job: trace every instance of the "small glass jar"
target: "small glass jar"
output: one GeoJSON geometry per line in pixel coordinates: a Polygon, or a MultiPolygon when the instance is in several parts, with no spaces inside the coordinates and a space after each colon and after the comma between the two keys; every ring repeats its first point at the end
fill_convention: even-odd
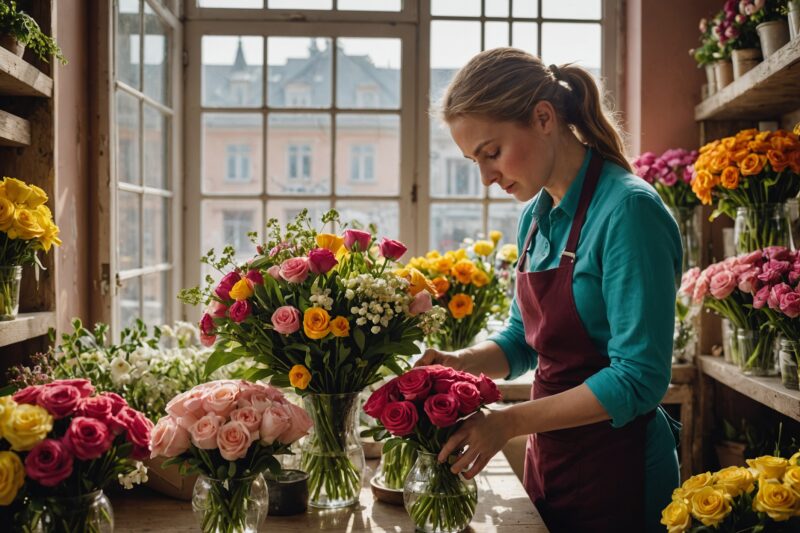
{"type": "Polygon", "coordinates": [[[676,222],[679,229],[683,251],[682,268],[681,272],[685,272],[694,267],[699,266],[700,260],[700,236],[699,227],[697,223],[695,207],[669,207],[669,210],[676,222]]]}
{"type": "Polygon", "coordinates": [[[266,482],[261,474],[251,476],[226,479],[216,479],[201,475],[196,479],[192,499],[192,507],[198,524],[202,533],[256,533],[267,515],[269,506],[269,496],[266,482]]]}
{"type": "Polygon", "coordinates": [[[14,320],[18,314],[19,304],[20,283],[22,274],[22,266],[0,266],[0,321],[14,320]]]}
{"type": "Polygon", "coordinates": [[[790,340],[782,337],[779,342],[779,349],[778,353],[782,384],[788,389],[796,390],[800,389],[800,379],[798,375],[798,367],[800,364],[800,341],[796,340],[790,340]]]}
{"type": "Polygon", "coordinates": [[[748,253],[771,246],[782,246],[793,249],[793,242],[789,218],[789,211],[786,203],[777,204],[762,204],[746,207],[737,207],[734,229],[734,240],[737,254],[748,253]]]}
{"type": "Polygon", "coordinates": [[[42,509],[40,514],[32,516],[27,531],[34,533],[89,532],[94,533],[114,533],[114,516],[112,507],[108,499],[101,489],[78,497],[50,497],[44,499],[42,509]]]}
{"type": "Polygon", "coordinates": [[[737,328],[729,319],[722,319],[722,344],[724,360],[728,363],[740,366],[740,361],[738,355],[738,349],[736,335],[737,328]]]}
{"type": "Polygon", "coordinates": [[[775,332],[770,328],[764,328],[760,331],[737,329],[737,349],[740,360],[740,368],[746,375],[757,376],[765,376],[776,375],[774,341],[775,343],[775,332]]]}

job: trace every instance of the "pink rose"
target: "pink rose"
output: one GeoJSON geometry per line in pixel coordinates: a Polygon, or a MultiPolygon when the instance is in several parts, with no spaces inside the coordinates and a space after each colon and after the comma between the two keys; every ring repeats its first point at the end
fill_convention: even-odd
{"type": "Polygon", "coordinates": [[[697,303],[702,302],[707,295],[711,276],[709,267],[701,272],[697,279],[695,284],[694,289],[692,296],[693,301],[697,303]]]}
{"type": "Polygon", "coordinates": [[[33,386],[28,386],[14,393],[13,400],[18,404],[25,404],[38,405],[38,398],[43,388],[42,386],[32,385],[33,386]]]}
{"type": "Polygon", "coordinates": [[[310,271],[316,274],[324,274],[330,271],[338,262],[333,253],[329,250],[325,248],[315,248],[308,253],[308,262],[310,271]]]}
{"type": "Polygon", "coordinates": [[[768,246],[763,251],[764,256],[771,260],[782,262],[789,261],[792,257],[792,251],[785,247],[781,246],[768,246]]]}
{"type": "Polygon", "coordinates": [[[277,280],[278,280],[282,279],[280,273],[280,266],[276,265],[272,265],[267,271],[268,275],[277,280]]]}
{"type": "Polygon", "coordinates": [[[83,399],[91,396],[95,393],[95,388],[88,379],[81,378],[79,379],[66,379],[56,380],[43,386],[46,388],[65,385],[74,387],[78,389],[83,399]]]}
{"type": "Polygon", "coordinates": [[[456,397],[449,393],[442,393],[429,396],[425,401],[424,406],[424,410],[433,425],[441,428],[451,426],[458,420],[459,414],[459,403],[456,397]]]}
{"type": "Polygon", "coordinates": [[[461,381],[452,385],[450,392],[459,400],[459,414],[466,415],[472,413],[481,405],[481,395],[477,387],[473,384],[465,381],[461,381]]]}
{"type": "Polygon", "coordinates": [[[405,400],[411,401],[418,400],[423,400],[427,398],[432,386],[432,381],[428,373],[424,368],[413,369],[405,373],[398,378],[398,389],[403,395],[405,400]]]}
{"type": "Polygon", "coordinates": [[[39,395],[37,400],[37,404],[47,410],[56,419],[61,419],[74,413],[82,399],[80,392],[77,388],[67,385],[56,385],[51,387],[45,386],[39,395]]]}
{"type": "Polygon", "coordinates": [[[25,459],[25,471],[28,477],[36,481],[44,487],[55,487],[68,478],[73,470],[73,456],[67,448],[61,441],[53,439],[45,439],[37,444],[29,453],[25,459]]]}
{"type": "Polygon", "coordinates": [[[202,345],[206,347],[210,347],[214,345],[216,341],[216,335],[207,335],[201,332],[200,335],[200,340],[202,345]]]}
{"type": "Polygon", "coordinates": [[[241,300],[237,301],[231,306],[229,311],[230,317],[234,322],[239,323],[243,322],[251,313],[252,307],[248,300],[241,300]]]}
{"type": "Polygon", "coordinates": [[[260,271],[255,269],[251,269],[246,273],[245,277],[249,280],[255,285],[264,285],[264,280],[263,276],[260,271]]]}
{"type": "Polygon", "coordinates": [[[223,300],[230,300],[230,291],[237,282],[240,281],[241,277],[239,273],[234,271],[225,275],[219,283],[215,290],[216,295],[220,297],[223,300]]]}
{"type": "Polygon", "coordinates": [[[363,407],[364,412],[375,419],[380,419],[384,409],[389,402],[399,401],[400,395],[398,388],[398,378],[395,378],[385,384],[372,393],[363,407]]]}
{"type": "MultiPolygon", "coordinates": [[[[112,419],[115,414],[115,404],[113,399],[107,396],[101,395],[83,399],[76,412],[81,416],[97,419],[102,421],[107,424],[110,424],[112,419]]],[[[120,412],[118,408],[116,412],[120,412]]]]}
{"type": "Polygon", "coordinates": [[[127,401],[119,395],[115,393],[111,392],[104,392],[99,395],[101,397],[108,398],[112,402],[113,406],[112,410],[112,414],[116,414],[124,407],[128,406],[127,401]]]}
{"type": "Polygon", "coordinates": [[[757,291],[753,298],[753,307],[756,309],[761,309],[766,305],[770,295],[770,286],[764,286],[757,291]]]}
{"type": "Polygon", "coordinates": [[[384,237],[379,245],[380,251],[382,256],[390,260],[396,261],[402,257],[407,251],[407,247],[399,241],[390,239],[384,237]]]}
{"type": "Polygon", "coordinates": [[[206,410],[203,406],[203,398],[207,388],[205,387],[197,386],[189,391],[182,393],[170,400],[166,407],[166,412],[174,417],[175,421],[187,431],[196,420],[206,414],[206,410]]]}
{"type": "Polygon", "coordinates": [[[134,446],[130,456],[135,460],[142,460],[148,457],[150,452],[149,446],[153,424],[144,414],[129,407],[125,407],[122,412],[126,413],[125,418],[127,422],[127,440],[134,446]]]}
{"type": "MultiPolygon", "coordinates": [[[[204,313],[209,315],[213,318],[224,317],[228,308],[226,305],[216,300],[212,300],[208,305],[204,313]]],[[[213,327],[213,321],[212,323],[213,327]]]]}
{"type": "Polygon", "coordinates": [[[788,261],[781,261],[771,260],[762,266],[762,271],[758,278],[765,283],[772,284],[779,282],[782,278],[784,273],[787,273],[790,269],[790,265],[788,261]]]}
{"type": "Polygon", "coordinates": [[[217,435],[217,444],[221,455],[225,460],[234,461],[245,457],[252,441],[250,433],[246,426],[242,422],[230,421],[219,428],[217,435]]]}
{"type": "Polygon", "coordinates": [[[190,445],[190,437],[188,431],[179,425],[173,416],[165,416],[160,419],[152,430],[150,443],[151,453],[150,458],[163,457],[169,458],[175,457],[187,451],[190,445]]]}
{"type": "Polygon", "coordinates": [[[709,291],[714,298],[721,300],[729,296],[737,286],[737,277],[731,270],[725,269],[714,275],[711,279],[709,291]]]}
{"type": "Polygon", "coordinates": [[[261,442],[266,445],[271,445],[283,433],[290,427],[291,423],[290,416],[290,412],[286,404],[278,403],[273,403],[263,414],[259,433],[261,442]]]}
{"type": "Polygon", "coordinates": [[[260,427],[262,416],[262,412],[257,411],[254,407],[241,407],[231,411],[230,416],[231,420],[243,423],[251,433],[256,433],[256,439],[260,427]]]}
{"type": "Polygon", "coordinates": [[[258,383],[254,383],[241,381],[239,395],[237,399],[237,407],[253,407],[262,414],[273,402],[285,403],[285,399],[282,393],[278,389],[258,383]]]}
{"type": "Polygon", "coordinates": [[[780,301],[780,309],[788,318],[795,318],[800,316],[800,295],[796,292],[790,292],[783,295],[780,301]]]}
{"type": "Polygon", "coordinates": [[[92,418],[77,416],[72,419],[68,428],[64,436],[64,442],[68,448],[79,460],[90,460],[99,458],[110,449],[114,438],[113,434],[105,423],[92,418]]]}
{"type": "Polygon", "coordinates": [[[483,374],[481,374],[478,386],[481,396],[483,404],[490,404],[499,401],[502,396],[494,381],[483,374]]]}
{"type": "Polygon", "coordinates": [[[780,303],[783,299],[784,295],[792,292],[792,288],[783,282],[779,284],[771,287],[767,301],[769,308],[775,310],[780,310],[780,303]]]}
{"type": "Polygon", "coordinates": [[[681,281],[681,285],[679,291],[680,293],[685,294],[691,296],[693,293],[695,285],[700,273],[700,269],[698,267],[694,267],[689,270],[683,274],[681,281]]]}
{"type": "Polygon", "coordinates": [[[343,235],[344,245],[348,251],[354,251],[354,247],[356,251],[364,251],[368,250],[371,239],[371,234],[366,231],[355,229],[346,229],[343,235]]]}
{"type": "Polygon", "coordinates": [[[230,413],[235,407],[239,391],[239,387],[236,383],[223,381],[214,383],[214,385],[204,392],[202,399],[202,405],[205,412],[212,412],[224,417],[228,417],[230,413]]]}
{"type": "Polygon", "coordinates": [[[740,291],[751,294],[755,293],[758,288],[758,277],[759,269],[752,267],[738,275],[738,287],[740,291]]]}
{"type": "Polygon", "coordinates": [[[285,260],[280,266],[280,276],[289,283],[301,283],[306,280],[309,270],[308,258],[304,257],[296,257],[285,260]]]}
{"type": "Polygon", "coordinates": [[[391,433],[396,436],[405,436],[413,433],[418,421],[418,414],[416,406],[410,401],[389,402],[384,410],[380,419],[385,428],[391,433]]]}
{"type": "Polygon", "coordinates": [[[424,290],[417,293],[409,307],[409,314],[412,316],[416,316],[420,314],[428,312],[432,307],[432,301],[430,293],[424,290]]]}
{"type": "Polygon", "coordinates": [[[277,441],[284,444],[291,444],[307,434],[313,425],[311,418],[305,410],[298,406],[288,403],[287,407],[289,415],[289,427],[282,432],[277,438],[277,441]]]}
{"type": "Polygon", "coordinates": [[[216,449],[217,445],[217,436],[219,429],[224,423],[226,419],[213,413],[209,413],[196,421],[189,429],[189,433],[192,444],[197,448],[207,450],[216,449]]]}
{"type": "Polygon", "coordinates": [[[299,330],[301,321],[301,314],[299,310],[292,306],[281,306],[271,315],[271,322],[276,332],[287,335],[297,332],[299,330]]]}
{"type": "Polygon", "coordinates": [[[762,262],[763,254],[761,250],[759,250],[746,254],[741,255],[737,257],[740,264],[756,265],[762,262]]]}
{"type": "Polygon", "coordinates": [[[199,328],[202,334],[209,336],[213,335],[215,326],[211,315],[207,313],[204,313],[199,324],[199,328]]]}

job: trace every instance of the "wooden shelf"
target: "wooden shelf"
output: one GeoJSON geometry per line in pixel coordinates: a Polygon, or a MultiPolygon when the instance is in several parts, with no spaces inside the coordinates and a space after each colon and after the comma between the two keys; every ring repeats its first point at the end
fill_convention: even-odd
{"type": "Polygon", "coordinates": [[[4,48],[0,47],[0,95],[12,95],[46,97],[51,97],[53,90],[53,79],[19,57],[4,48]]]}
{"type": "Polygon", "coordinates": [[[774,118],[797,109],[800,96],[800,38],[797,37],[740,78],[705,100],[695,107],[695,120],[748,119],[767,119],[774,118]]]}
{"type": "Polygon", "coordinates": [[[19,315],[15,320],[9,321],[0,321],[0,347],[12,344],[43,335],[48,333],[49,328],[55,327],[55,312],[38,312],[36,313],[24,313],[19,315]]]}
{"type": "Polygon", "coordinates": [[[697,363],[702,373],[748,397],[773,409],[795,420],[800,421],[800,391],[786,389],[782,384],[779,377],[753,377],[742,374],[738,367],[725,362],[722,358],[711,356],[699,356],[697,363]]]}
{"type": "Polygon", "coordinates": [[[31,137],[30,130],[30,123],[26,120],[1,110],[0,111],[0,146],[9,146],[14,147],[29,146],[31,137]]]}

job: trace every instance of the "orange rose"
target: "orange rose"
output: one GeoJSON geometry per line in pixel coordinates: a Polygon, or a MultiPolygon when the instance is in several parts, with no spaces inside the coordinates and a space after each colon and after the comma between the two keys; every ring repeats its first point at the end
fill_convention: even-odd
{"type": "Polygon", "coordinates": [[[767,158],[773,171],[777,172],[781,172],[789,166],[790,161],[783,152],[776,149],[777,150],[769,150],[767,153],[767,158]]]}
{"type": "Polygon", "coordinates": [[[721,184],[724,188],[729,189],[734,189],[738,188],[739,182],[739,170],[734,166],[727,166],[723,171],[721,177],[721,184]]]}
{"type": "Polygon", "coordinates": [[[472,314],[474,306],[473,300],[468,294],[460,293],[453,296],[448,305],[450,311],[454,318],[458,320],[463,318],[468,315],[472,314]]]}
{"type": "Polygon", "coordinates": [[[753,128],[742,130],[735,135],[737,141],[748,141],[754,138],[758,131],[758,130],[753,128]]]}
{"type": "Polygon", "coordinates": [[[730,165],[730,157],[727,151],[717,151],[710,161],[710,168],[712,172],[718,173],[723,171],[726,167],[730,165]]]}
{"type": "Polygon", "coordinates": [[[472,279],[472,275],[475,269],[474,264],[470,261],[466,259],[461,259],[451,268],[451,274],[456,278],[459,283],[466,285],[470,283],[472,279]]]}
{"type": "Polygon", "coordinates": [[[324,309],[316,307],[306,309],[303,320],[304,331],[307,336],[312,339],[321,339],[328,335],[330,331],[330,317],[327,311],[324,309]]]}
{"type": "Polygon", "coordinates": [[[726,137],[721,140],[721,144],[726,150],[731,151],[735,148],[737,141],[738,140],[734,137],[726,137]]]}
{"type": "Polygon", "coordinates": [[[741,173],[746,176],[757,175],[762,171],[766,161],[766,156],[750,153],[740,164],[741,173]]]}
{"type": "Polygon", "coordinates": [[[699,153],[702,154],[712,151],[720,144],[720,140],[715,140],[709,143],[708,143],[699,149],[699,153]]]}
{"type": "Polygon", "coordinates": [[[773,148],[770,142],[764,141],[755,140],[748,143],[748,148],[752,151],[761,154],[766,154],[767,151],[773,148]]]}
{"type": "Polygon", "coordinates": [[[440,276],[432,280],[432,283],[436,290],[436,296],[440,297],[446,293],[450,289],[450,284],[448,280],[444,276],[440,276]]]}
{"type": "Polygon", "coordinates": [[[742,162],[741,161],[745,159],[750,152],[745,147],[744,149],[740,149],[732,153],[731,158],[732,160],[738,164],[742,162]]]}
{"type": "Polygon", "coordinates": [[[696,186],[699,189],[710,189],[713,185],[713,176],[709,171],[705,170],[699,170],[696,174],[692,182],[692,187],[694,191],[696,186]]]}

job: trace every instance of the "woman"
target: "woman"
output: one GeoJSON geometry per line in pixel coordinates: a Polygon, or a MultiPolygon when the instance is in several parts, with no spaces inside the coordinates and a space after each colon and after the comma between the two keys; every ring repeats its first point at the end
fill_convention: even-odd
{"type": "Polygon", "coordinates": [[[665,412],[657,408],[670,382],[676,277],[680,277],[681,247],[677,226],[654,189],[631,173],[618,132],[603,110],[597,86],[589,73],[575,65],[545,67],[538,58],[516,49],[500,48],[478,54],[455,76],[443,100],[443,117],[463,154],[478,165],[484,186],[497,185],[526,205],[519,221],[518,242],[520,250],[516,292],[507,329],[479,344],[452,354],[429,349],[417,365],[440,364],[495,378],[515,378],[535,366],[536,372],[530,401],[469,419],[440,452],[440,462],[459,450],[465,450],[451,468],[473,478],[512,436],[528,435],[523,485],[553,532],[660,531],[659,516],[679,482],[676,442],[665,412]]]}

